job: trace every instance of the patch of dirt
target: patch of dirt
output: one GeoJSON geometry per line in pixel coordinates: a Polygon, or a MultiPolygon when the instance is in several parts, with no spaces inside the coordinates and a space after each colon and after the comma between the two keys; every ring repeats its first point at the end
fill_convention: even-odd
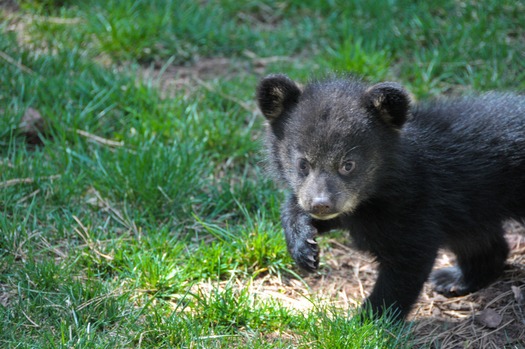
{"type": "Polygon", "coordinates": [[[227,79],[249,72],[252,74],[261,75],[265,72],[266,66],[272,63],[282,61],[292,61],[294,58],[281,56],[265,57],[258,57],[250,51],[246,51],[243,55],[249,59],[236,59],[220,57],[208,58],[200,58],[192,64],[186,65],[168,65],[154,64],[148,67],[141,68],[141,79],[152,82],[162,91],[165,98],[171,98],[182,90],[188,93],[192,92],[196,87],[202,87],[204,81],[211,80],[216,78],[227,79]]]}
{"type": "Polygon", "coordinates": [[[159,88],[164,93],[164,97],[170,98],[174,96],[176,92],[182,90],[190,93],[198,85],[197,81],[220,75],[220,72],[228,74],[232,74],[236,68],[232,64],[230,59],[224,58],[211,58],[209,59],[203,59],[190,66],[168,65],[164,67],[157,64],[141,69],[141,76],[142,80],[151,82],[159,88]]]}
{"type": "MultiPolygon", "coordinates": [[[[512,249],[504,274],[498,281],[486,288],[465,297],[447,298],[433,291],[427,282],[409,320],[413,323],[413,344],[417,347],[430,348],[501,348],[511,345],[515,348],[525,348],[525,243],[524,228],[516,224],[510,223],[505,226],[508,232],[506,237],[512,249]]],[[[325,297],[341,307],[349,306],[355,307],[366,297],[373,287],[376,276],[376,269],[372,259],[334,240],[329,240],[330,249],[323,252],[326,264],[320,273],[305,277],[306,282],[317,296],[325,297]]],[[[455,257],[449,252],[441,251],[435,265],[436,269],[452,265],[455,257]]]]}
{"type": "MultiPolygon", "coordinates": [[[[417,309],[413,315],[415,344],[427,348],[501,348],[512,345],[516,348],[525,348],[525,242],[524,227],[514,223],[508,223],[505,228],[508,232],[506,237],[511,248],[511,252],[504,275],[496,282],[486,288],[467,296],[454,298],[446,298],[436,293],[427,284],[416,307],[417,309]]],[[[436,267],[448,266],[451,263],[440,258],[436,267]]],[[[452,256],[444,253],[450,262],[452,256]]]]}
{"type": "Polygon", "coordinates": [[[415,324],[414,331],[416,341],[415,343],[425,347],[438,348],[502,348],[507,345],[518,345],[525,346],[525,304],[522,299],[525,292],[525,257],[514,255],[510,260],[509,265],[504,274],[497,282],[486,288],[467,296],[448,299],[432,291],[427,284],[418,304],[418,309],[414,315],[415,324]]]}

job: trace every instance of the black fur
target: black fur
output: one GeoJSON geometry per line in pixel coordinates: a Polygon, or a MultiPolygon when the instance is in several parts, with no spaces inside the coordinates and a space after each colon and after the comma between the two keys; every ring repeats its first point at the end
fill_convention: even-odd
{"type": "Polygon", "coordinates": [[[457,267],[439,270],[430,277],[437,291],[448,296],[461,295],[478,290],[494,281],[502,272],[508,252],[501,225],[505,219],[523,219],[525,215],[525,98],[517,95],[492,93],[477,97],[443,100],[412,106],[408,94],[398,83],[385,83],[369,86],[353,78],[335,79],[309,83],[302,92],[290,79],[282,75],[273,75],[262,80],[257,90],[258,104],[269,122],[267,137],[268,153],[274,172],[292,191],[282,210],[282,222],[289,251],[298,265],[308,270],[318,268],[319,250],[314,238],[319,234],[334,229],[348,229],[357,248],[373,254],[379,263],[379,274],[374,288],[365,303],[379,316],[390,306],[402,319],[409,313],[431,271],[438,249],[445,246],[457,255],[457,267]],[[284,91],[273,95],[267,91],[284,91]]]}

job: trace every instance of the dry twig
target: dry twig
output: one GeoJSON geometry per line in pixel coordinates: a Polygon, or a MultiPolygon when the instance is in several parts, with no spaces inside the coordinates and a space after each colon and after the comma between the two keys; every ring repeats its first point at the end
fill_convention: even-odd
{"type": "Polygon", "coordinates": [[[52,180],[50,181],[57,179],[61,177],[61,175],[57,174],[58,175],[47,176],[49,177],[29,178],[17,178],[9,180],[2,182],[0,182],[0,188],[5,188],[16,185],[21,184],[29,184],[33,183],[37,181],[48,180],[52,180]]]}
{"type": "Polygon", "coordinates": [[[26,66],[18,62],[13,58],[4,52],[2,51],[0,51],[0,57],[8,63],[15,66],[19,69],[26,73],[31,74],[35,74],[35,72],[26,66]]]}

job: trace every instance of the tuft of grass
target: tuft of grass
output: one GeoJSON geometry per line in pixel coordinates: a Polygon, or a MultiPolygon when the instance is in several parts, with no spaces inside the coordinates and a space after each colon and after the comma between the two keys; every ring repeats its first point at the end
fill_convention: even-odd
{"type": "MultiPolygon", "coordinates": [[[[237,228],[229,227],[224,228],[216,225],[203,222],[198,218],[195,219],[202,225],[206,232],[217,239],[217,244],[209,249],[206,247],[201,247],[199,252],[195,257],[201,259],[200,253],[206,254],[206,251],[221,251],[220,255],[215,259],[219,262],[217,266],[220,269],[208,274],[203,274],[204,278],[214,275],[222,275],[223,273],[242,272],[246,274],[255,276],[261,273],[268,273],[280,276],[284,272],[289,273],[290,257],[287,255],[285,245],[278,229],[272,224],[268,225],[267,221],[264,216],[252,217],[246,209],[239,204],[239,208],[243,214],[245,219],[245,224],[237,228]]],[[[199,272],[207,272],[204,270],[199,268],[199,272]]]]}
{"type": "Polygon", "coordinates": [[[341,312],[341,310],[330,306],[321,306],[311,313],[308,320],[309,326],[303,340],[305,347],[324,348],[410,348],[408,329],[405,325],[397,322],[388,316],[383,317],[378,321],[372,321],[369,317],[357,315],[353,312],[341,312]]]}
{"type": "Polygon", "coordinates": [[[351,72],[354,74],[376,80],[383,80],[387,77],[392,62],[389,56],[388,48],[382,48],[366,49],[362,38],[349,38],[333,48],[329,46],[319,64],[327,67],[326,69],[330,71],[345,72],[351,72]]]}

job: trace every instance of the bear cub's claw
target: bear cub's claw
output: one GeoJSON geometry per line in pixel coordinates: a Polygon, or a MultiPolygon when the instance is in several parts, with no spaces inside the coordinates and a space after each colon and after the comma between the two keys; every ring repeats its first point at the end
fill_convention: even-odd
{"type": "Polygon", "coordinates": [[[304,238],[299,233],[293,242],[293,246],[289,246],[291,254],[296,263],[303,269],[309,272],[312,272],[318,269],[319,263],[319,248],[317,243],[313,237],[304,238]]]}
{"type": "Polygon", "coordinates": [[[312,245],[317,245],[317,242],[313,239],[306,239],[307,242],[312,245]]]}
{"type": "Polygon", "coordinates": [[[319,249],[316,241],[312,238],[308,238],[303,241],[297,241],[296,249],[295,251],[296,253],[292,255],[294,259],[300,267],[304,269],[309,272],[313,272],[318,269],[319,265],[319,249]]]}

